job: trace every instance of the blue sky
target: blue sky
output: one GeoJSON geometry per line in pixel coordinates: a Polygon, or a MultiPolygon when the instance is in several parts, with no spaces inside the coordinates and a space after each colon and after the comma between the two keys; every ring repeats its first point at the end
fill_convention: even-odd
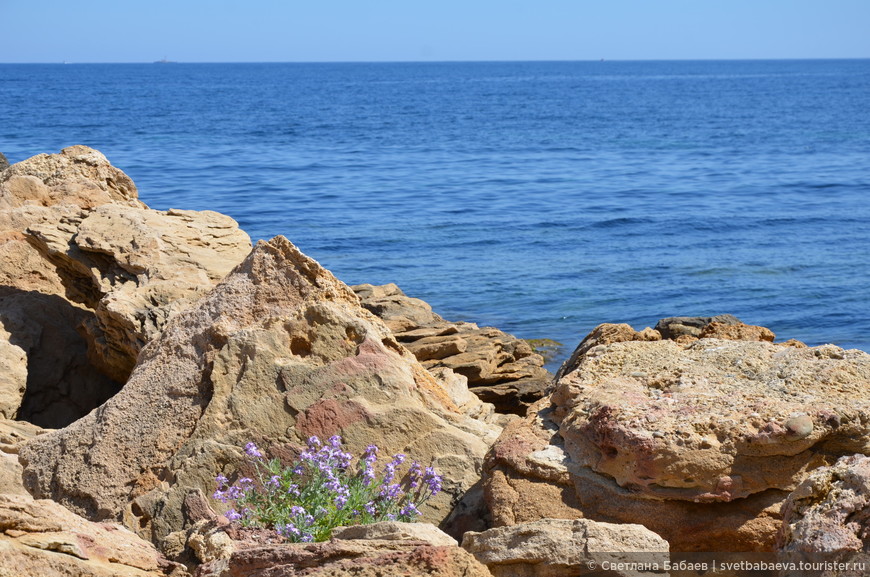
{"type": "Polygon", "coordinates": [[[870,0],[304,0],[253,0],[229,2],[222,0],[150,0],[144,3],[125,0],[0,0],[0,62],[148,62],[165,57],[182,62],[517,60],[822,58],[870,58],[870,0]]]}

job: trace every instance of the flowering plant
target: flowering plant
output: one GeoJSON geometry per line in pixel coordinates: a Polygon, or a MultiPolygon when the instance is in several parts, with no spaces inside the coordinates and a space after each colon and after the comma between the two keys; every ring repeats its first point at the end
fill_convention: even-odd
{"type": "Polygon", "coordinates": [[[231,485],[223,473],[215,478],[218,486],[213,496],[218,501],[235,504],[225,515],[229,520],[240,522],[243,526],[272,528],[292,542],[322,541],[329,538],[333,528],[344,525],[366,524],[386,520],[411,521],[422,513],[417,508],[441,490],[442,479],[431,466],[424,469],[417,461],[412,462],[404,476],[398,477],[398,469],[406,460],[405,455],[397,454],[383,467],[379,479],[375,470],[378,448],[371,444],[358,460],[355,469],[351,467],[352,455],[342,450],[342,439],[334,435],[323,445],[317,437],[310,437],[307,448],[292,466],[286,468],[278,459],[266,460],[254,443],[247,443],[245,452],[255,465],[258,480],[243,477],[231,485]]]}

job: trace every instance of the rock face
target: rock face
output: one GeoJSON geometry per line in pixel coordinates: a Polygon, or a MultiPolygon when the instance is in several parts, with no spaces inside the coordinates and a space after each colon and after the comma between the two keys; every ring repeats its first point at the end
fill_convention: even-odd
{"type": "Polygon", "coordinates": [[[392,523],[385,527],[381,524],[355,527],[335,531],[332,541],[312,544],[286,544],[266,545],[256,542],[234,541],[227,559],[217,559],[201,565],[196,573],[197,577],[282,577],[286,576],[373,577],[396,575],[411,577],[435,575],[447,577],[490,577],[490,572],[470,554],[433,526],[424,524],[402,524],[392,523]]]}
{"type": "Polygon", "coordinates": [[[434,312],[426,302],[406,296],[394,283],[382,286],[360,285],[352,287],[361,299],[363,306],[384,320],[399,341],[414,354],[423,365],[430,370],[448,369],[468,379],[468,388],[484,402],[493,404],[498,412],[524,415],[529,405],[543,397],[552,380],[552,375],[543,367],[544,361],[527,342],[490,327],[481,328],[472,323],[446,321],[434,312]]]}
{"type": "Polygon", "coordinates": [[[777,537],[777,550],[786,553],[825,553],[870,552],[870,459],[862,454],[840,458],[834,465],[818,469],[808,476],[789,496],[782,508],[783,522],[777,537]]]}
{"type": "MultiPolygon", "coordinates": [[[[539,577],[570,577],[586,574],[599,574],[598,569],[603,561],[615,562],[620,560],[627,561],[619,553],[658,553],[662,555],[645,555],[642,560],[651,564],[656,561],[661,565],[668,559],[668,543],[641,525],[600,523],[588,520],[544,519],[514,526],[494,528],[480,533],[470,532],[464,536],[462,546],[488,567],[494,577],[534,576],[539,577]],[[593,569],[587,564],[591,561],[597,562],[593,569]]],[[[635,576],[636,572],[632,571],[624,574],[635,576]]]]}
{"type": "Polygon", "coordinates": [[[95,311],[95,322],[85,325],[92,361],[117,381],[123,382],[130,374],[142,347],[162,330],[168,319],[207,292],[250,252],[250,240],[231,218],[211,211],[155,210],[114,205],[104,205],[91,210],[34,225],[27,230],[31,243],[55,266],[72,299],[95,311]]]}
{"type": "Polygon", "coordinates": [[[43,430],[36,426],[26,422],[0,419],[0,494],[10,494],[29,495],[24,487],[22,477],[23,469],[18,461],[19,448],[22,443],[44,432],[43,430]]]}
{"type": "Polygon", "coordinates": [[[47,500],[33,500],[30,496],[0,494],[0,575],[20,575],[118,577],[183,577],[189,575],[184,568],[163,558],[151,544],[144,541],[123,527],[106,523],[92,523],[73,514],[54,502],[47,500]]]}
{"type": "MultiPolygon", "coordinates": [[[[770,550],[779,521],[778,509],[787,494],[812,470],[841,455],[870,452],[870,402],[865,394],[870,377],[870,355],[860,351],[845,351],[831,345],[809,348],[767,342],[715,339],[655,340],[656,331],[633,332],[628,326],[603,325],[581,344],[582,351],[569,362],[550,399],[539,403],[529,417],[508,427],[489,455],[486,468],[487,497],[495,526],[532,521],[546,516],[640,523],[669,540],[672,550],[770,550]]],[[[759,331],[744,329],[744,334],[760,335],[759,331]]]]}
{"type": "Polygon", "coordinates": [[[346,447],[358,456],[370,442],[378,444],[383,455],[402,451],[425,463],[432,463],[446,478],[444,491],[427,505],[426,519],[439,522],[446,518],[469,489],[478,482],[483,455],[501,429],[461,414],[440,384],[395,341],[386,326],[360,306],[356,294],[281,236],[262,243],[209,294],[170,320],[160,336],[146,345],[125,388],[102,407],[62,430],[47,434],[25,444],[20,453],[29,490],[40,497],[49,497],[92,519],[121,519],[155,542],[186,527],[181,505],[191,488],[212,494],[215,474],[224,473],[233,478],[245,462],[240,447],[252,440],[272,454],[292,457],[309,436],[342,435],[346,447]]]}
{"type": "Polygon", "coordinates": [[[230,218],[210,212],[150,210],[137,199],[137,191],[129,177],[109,164],[102,153],[77,145],[54,155],[40,155],[11,166],[0,174],[0,370],[0,401],[0,416],[27,419],[43,426],[60,427],[82,416],[116,393],[129,375],[141,347],[161,330],[167,319],[202,295],[248,254],[251,242],[230,218]]]}

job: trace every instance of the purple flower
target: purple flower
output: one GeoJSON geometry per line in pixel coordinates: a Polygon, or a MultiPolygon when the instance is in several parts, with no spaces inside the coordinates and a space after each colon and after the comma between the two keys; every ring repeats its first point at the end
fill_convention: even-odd
{"type": "Polygon", "coordinates": [[[228,496],[226,492],[220,490],[216,490],[213,494],[212,497],[213,499],[218,500],[225,503],[229,500],[228,496]]]}
{"type": "Polygon", "coordinates": [[[389,500],[396,499],[401,491],[401,488],[399,484],[390,484],[382,487],[380,494],[383,497],[389,500]]]}
{"type": "Polygon", "coordinates": [[[248,442],[245,446],[245,451],[247,455],[254,458],[258,458],[262,457],[262,454],[257,447],[253,442],[248,442]]]}
{"type": "Polygon", "coordinates": [[[348,497],[344,495],[340,495],[335,498],[334,502],[337,509],[340,510],[344,507],[348,500],[348,497]]]}
{"type": "Polygon", "coordinates": [[[377,512],[376,508],[373,502],[369,502],[364,505],[365,512],[366,511],[369,515],[376,516],[377,512]]]}
{"type": "Polygon", "coordinates": [[[316,436],[313,436],[309,437],[308,442],[309,449],[314,449],[320,446],[320,441],[318,437],[316,436]]]}
{"type": "Polygon", "coordinates": [[[341,437],[337,435],[332,435],[328,440],[329,445],[335,449],[340,449],[342,442],[342,441],[341,437]]]}
{"type": "Polygon", "coordinates": [[[230,521],[236,521],[242,518],[242,515],[234,509],[230,509],[223,515],[230,521]]]}
{"type": "Polygon", "coordinates": [[[226,476],[221,473],[217,475],[216,480],[217,485],[218,483],[218,488],[221,488],[228,483],[228,480],[226,476]]]}
{"type": "Polygon", "coordinates": [[[416,461],[414,461],[408,471],[409,488],[415,489],[419,486],[423,471],[421,465],[416,461]]]}
{"type": "Polygon", "coordinates": [[[442,477],[436,473],[433,467],[427,467],[424,476],[423,480],[428,486],[432,496],[433,496],[440,492],[442,488],[442,477]]]}
{"type": "Polygon", "coordinates": [[[418,516],[422,514],[416,507],[414,503],[409,503],[399,511],[399,515],[407,517],[418,516]]]}
{"type": "Polygon", "coordinates": [[[306,510],[302,506],[294,505],[293,507],[292,505],[290,512],[291,516],[297,517],[298,516],[304,515],[306,514],[306,510]]]}
{"type": "Polygon", "coordinates": [[[267,484],[277,488],[280,486],[280,477],[277,475],[273,475],[267,483],[267,484]]]}

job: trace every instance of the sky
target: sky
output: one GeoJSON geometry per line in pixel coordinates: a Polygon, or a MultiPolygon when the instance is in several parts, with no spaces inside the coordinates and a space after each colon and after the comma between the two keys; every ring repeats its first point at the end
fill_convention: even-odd
{"type": "Polygon", "coordinates": [[[150,0],[146,2],[134,0],[0,0],[0,63],[59,62],[150,62],[164,58],[181,62],[452,61],[521,60],[576,60],[870,58],[870,0],[299,0],[150,0]]]}

